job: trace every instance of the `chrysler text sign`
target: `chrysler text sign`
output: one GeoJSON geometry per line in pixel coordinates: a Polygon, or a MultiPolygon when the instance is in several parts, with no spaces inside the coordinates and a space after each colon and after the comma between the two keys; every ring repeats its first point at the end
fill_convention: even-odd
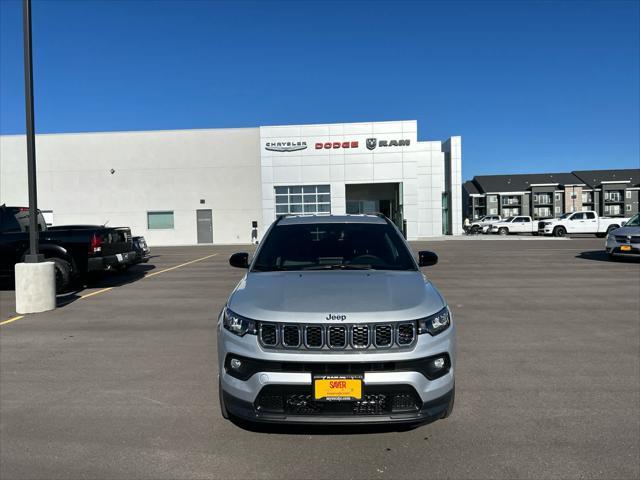
{"type": "Polygon", "coordinates": [[[307,148],[307,141],[279,141],[277,142],[267,142],[265,146],[266,150],[277,152],[290,152],[303,150],[307,148]]]}

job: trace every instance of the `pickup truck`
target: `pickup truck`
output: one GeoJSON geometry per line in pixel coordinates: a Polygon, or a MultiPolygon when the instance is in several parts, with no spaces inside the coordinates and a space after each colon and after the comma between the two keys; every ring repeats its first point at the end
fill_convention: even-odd
{"type": "Polygon", "coordinates": [[[604,238],[610,231],[618,228],[625,224],[628,219],[622,218],[599,217],[595,211],[584,211],[582,212],[567,213],[555,219],[549,219],[538,222],[538,234],[543,235],[559,237],[563,237],[568,234],[575,234],[579,233],[586,234],[594,234],[600,238],[604,238]]]}
{"type": "MultiPolygon", "coordinates": [[[[47,227],[41,212],[38,211],[39,249],[46,259],[55,263],[56,283],[56,291],[65,292],[75,280],[81,279],[91,272],[103,271],[126,265],[134,261],[135,254],[132,244],[130,229],[88,225],[77,225],[53,227],[47,227]]],[[[23,261],[29,247],[29,208],[0,205],[0,278],[12,278],[15,264],[23,261]]]]}
{"type": "Polygon", "coordinates": [[[503,220],[490,224],[490,233],[503,235],[525,233],[534,234],[537,227],[530,216],[512,216],[503,220]]]}
{"type": "Polygon", "coordinates": [[[469,232],[473,234],[483,233],[487,233],[489,231],[491,224],[502,220],[501,215],[486,215],[472,222],[469,228],[469,232]]]}

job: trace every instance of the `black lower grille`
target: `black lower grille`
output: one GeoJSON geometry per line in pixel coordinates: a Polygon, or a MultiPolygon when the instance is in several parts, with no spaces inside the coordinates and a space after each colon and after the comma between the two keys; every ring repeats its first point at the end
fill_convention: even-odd
{"type": "Polygon", "coordinates": [[[271,385],[263,388],[254,405],[258,412],[271,413],[284,413],[294,415],[381,415],[397,413],[415,412],[421,408],[422,402],[413,387],[405,385],[396,385],[369,387],[365,387],[362,399],[358,401],[320,402],[314,401],[311,386],[285,386],[271,385]]]}

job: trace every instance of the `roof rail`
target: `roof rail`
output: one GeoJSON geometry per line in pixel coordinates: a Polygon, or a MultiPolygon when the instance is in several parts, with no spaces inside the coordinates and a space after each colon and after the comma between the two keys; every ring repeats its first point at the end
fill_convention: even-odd
{"type": "Polygon", "coordinates": [[[380,212],[376,212],[372,215],[374,215],[380,218],[384,219],[387,224],[391,224],[395,225],[387,216],[380,212]]]}

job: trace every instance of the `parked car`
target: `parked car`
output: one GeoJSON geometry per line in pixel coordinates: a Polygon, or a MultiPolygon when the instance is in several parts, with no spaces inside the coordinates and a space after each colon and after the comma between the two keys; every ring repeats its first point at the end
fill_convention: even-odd
{"type": "Polygon", "coordinates": [[[557,218],[544,220],[538,222],[538,233],[542,235],[552,235],[558,237],[563,237],[568,234],[584,233],[585,234],[594,234],[600,238],[604,238],[609,232],[623,225],[629,219],[619,218],[599,217],[596,211],[585,211],[581,212],[567,213],[557,218]]]}
{"type": "Polygon", "coordinates": [[[490,229],[490,233],[502,235],[526,233],[531,234],[535,233],[537,230],[535,223],[530,216],[511,216],[501,221],[491,224],[490,229]]]}
{"type": "MultiPolygon", "coordinates": [[[[47,227],[41,212],[38,212],[39,244],[40,251],[47,259],[55,264],[56,280],[56,288],[58,292],[66,291],[74,280],[82,278],[89,272],[108,270],[132,261],[135,254],[133,250],[129,228],[119,228],[85,225],[74,225],[54,227],[47,227]]],[[[23,261],[29,249],[29,209],[25,207],[14,207],[2,205],[0,209],[0,277],[12,278],[15,264],[23,261]]]]}
{"type": "Polygon", "coordinates": [[[150,255],[150,250],[143,236],[134,236],[132,239],[132,243],[135,254],[135,258],[133,262],[135,264],[148,262],[150,255]]]}
{"type": "Polygon", "coordinates": [[[605,249],[611,258],[623,255],[640,255],[640,214],[636,214],[621,228],[611,230],[607,236],[605,244],[605,249]]]}
{"type": "Polygon", "coordinates": [[[501,215],[486,215],[478,219],[473,221],[470,226],[469,232],[473,234],[484,233],[488,233],[490,226],[494,223],[502,220],[501,215]]]}
{"type": "Polygon", "coordinates": [[[248,270],[230,296],[218,319],[219,392],[222,416],[258,422],[322,424],[330,423],[413,424],[448,417],[454,406],[455,328],[449,307],[434,285],[420,272],[420,267],[436,265],[437,254],[421,251],[416,262],[400,231],[386,217],[373,215],[283,217],[272,224],[251,261],[247,252],[231,255],[230,265],[248,270]]]}

